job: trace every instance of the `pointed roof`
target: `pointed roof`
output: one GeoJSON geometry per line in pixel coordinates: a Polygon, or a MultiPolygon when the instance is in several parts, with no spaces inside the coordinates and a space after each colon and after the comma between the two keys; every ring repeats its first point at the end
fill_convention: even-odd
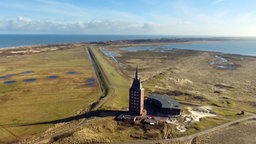
{"type": "Polygon", "coordinates": [[[133,81],[132,85],[130,89],[135,90],[139,90],[143,87],[142,86],[140,82],[138,71],[138,67],[137,65],[135,73],[135,77],[133,81]]]}
{"type": "Polygon", "coordinates": [[[138,71],[138,67],[137,65],[135,75],[135,79],[138,79],[139,81],[138,71]]]}

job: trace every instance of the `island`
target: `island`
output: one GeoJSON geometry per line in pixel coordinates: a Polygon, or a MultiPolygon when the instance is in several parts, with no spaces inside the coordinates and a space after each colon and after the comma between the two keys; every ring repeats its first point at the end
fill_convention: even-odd
{"type": "Polygon", "coordinates": [[[0,123],[1,127],[0,138],[0,143],[110,143],[206,143],[232,143],[236,142],[243,143],[254,142],[256,118],[256,101],[255,97],[256,89],[255,65],[256,57],[243,55],[216,52],[181,49],[170,46],[174,44],[212,43],[233,40],[225,38],[171,38],[169,39],[154,39],[130,40],[50,45],[40,45],[6,49],[0,49],[0,102],[2,111],[0,123]]]}

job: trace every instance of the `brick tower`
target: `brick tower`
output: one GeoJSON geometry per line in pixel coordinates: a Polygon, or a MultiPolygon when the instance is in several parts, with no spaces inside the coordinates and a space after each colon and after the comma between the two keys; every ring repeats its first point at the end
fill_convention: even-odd
{"type": "Polygon", "coordinates": [[[129,112],[131,115],[138,116],[142,115],[144,111],[143,112],[144,108],[144,89],[143,89],[141,84],[140,81],[138,74],[138,67],[136,68],[135,77],[129,91],[129,112]]]}

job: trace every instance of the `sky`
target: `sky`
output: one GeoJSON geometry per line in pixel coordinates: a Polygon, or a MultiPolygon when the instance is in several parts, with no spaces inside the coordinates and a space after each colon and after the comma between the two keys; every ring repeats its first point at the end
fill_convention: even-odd
{"type": "Polygon", "coordinates": [[[1,0],[0,5],[0,34],[107,34],[142,35],[193,35],[230,36],[256,36],[256,0],[1,0]]]}

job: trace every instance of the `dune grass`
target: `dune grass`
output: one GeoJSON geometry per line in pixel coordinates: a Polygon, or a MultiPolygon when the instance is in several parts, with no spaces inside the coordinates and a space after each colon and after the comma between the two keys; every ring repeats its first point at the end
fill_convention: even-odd
{"type": "Polygon", "coordinates": [[[0,79],[0,140],[3,142],[14,140],[19,137],[38,134],[44,131],[52,125],[49,125],[16,126],[16,125],[30,123],[45,122],[65,118],[76,114],[80,109],[85,108],[90,104],[98,100],[101,93],[97,84],[94,86],[86,86],[86,80],[93,77],[96,79],[95,74],[93,70],[85,48],[81,47],[73,47],[75,48],[54,51],[44,52],[36,54],[30,54],[5,58],[7,57],[0,57],[0,76],[4,76],[10,74],[17,74],[5,79],[0,79]],[[36,81],[27,83],[23,80],[35,77],[36,81]],[[17,82],[13,84],[4,84],[4,82],[9,80],[13,80],[17,82]],[[48,79],[52,75],[59,76],[55,79],[48,79]],[[77,72],[75,74],[66,74],[71,71],[77,72]],[[25,71],[32,71],[26,75],[25,71]]]}

